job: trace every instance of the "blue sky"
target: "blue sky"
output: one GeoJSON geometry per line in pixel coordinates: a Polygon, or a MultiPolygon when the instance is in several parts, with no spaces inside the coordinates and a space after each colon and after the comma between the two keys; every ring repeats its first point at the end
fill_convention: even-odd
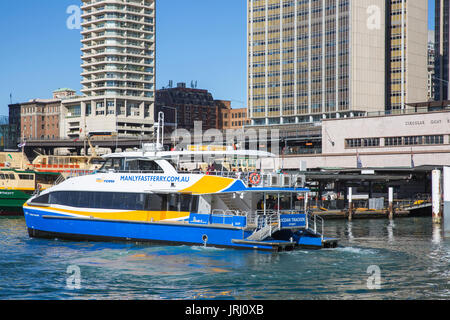
{"type": "MultiPolygon", "coordinates": [[[[168,84],[171,79],[174,83],[185,82],[189,85],[192,79],[198,81],[198,87],[208,89],[216,99],[233,100],[233,107],[244,107],[246,98],[246,0],[158,0],[157,5],[157,55],[156,80],[158,89],[168,84]]],[[[71,5],[80,5],[78,0],[17,0],[13,1],[0,1],[0,38],[3,44],[0,53],[0,115],[7,115],[11,92],[13,97],[13,102],[23,102],[33,98],[50,98],[53,90],[63,87],[69,87],[79,91],[81,87],[80,82],[80,30],[69,30],[66,26],[66,21],[69,16],[65,10],[71,5]]],[[[430,18],[434,11],[434,1],[430,0],[430,18]]],[[[430,21],[430,29],[435,21],[430,21]]]]}

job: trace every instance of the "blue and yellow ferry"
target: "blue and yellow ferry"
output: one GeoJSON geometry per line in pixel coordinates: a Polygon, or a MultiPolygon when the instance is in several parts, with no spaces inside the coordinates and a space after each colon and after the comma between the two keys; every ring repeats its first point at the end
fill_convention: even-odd
{"type": "Polygon", "coordinates": [[[152,152],[138,151],[107,155],[103,167],[94,174],[71,178],[32,197],[23,207],[30,237],[63,239],[81,241],[117,241],[146,242],[158,244],[193,245],[274,251],[292,250],[298,248],[310,248],[337,247],[337,239],[327,239],[323,233],[324,225],[322,220],[308,213],[305,206],[298,207],[297,197],[310,191],[303,187],[298,176],[292,175],[232,172],[226,171],[202,173],[193,173],[179,170],[178,165],[174,165],[174,159],[180,158],[172,152],[164,154],[152,152]]]}

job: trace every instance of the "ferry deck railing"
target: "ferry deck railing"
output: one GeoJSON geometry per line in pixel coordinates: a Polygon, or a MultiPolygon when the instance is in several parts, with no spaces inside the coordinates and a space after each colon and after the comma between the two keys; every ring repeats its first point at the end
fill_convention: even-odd
{"type": "Polygon", "coordinates": [[[307,216],[306,223],[306,228],[314,231],[315,234],[320,234],[322,237],[323,240],[324,234],[324,222],[323,218],[317,215],[312,215],[308,213],[306,216],[307,216]]]}
{"type": "Polygon", "coordinates": [[[290,174],[274,172],[267,173],[253,172],[213,171],[209,171],[202,174],[224,177],[242,180],[246,186],[259,187],[290,187],[294,186],[303,187],[305,182],[305,177],[301,174],[290,174]],[[253,174],[257,177],[258,183],[252,183],[251,178],[253,174]]]}

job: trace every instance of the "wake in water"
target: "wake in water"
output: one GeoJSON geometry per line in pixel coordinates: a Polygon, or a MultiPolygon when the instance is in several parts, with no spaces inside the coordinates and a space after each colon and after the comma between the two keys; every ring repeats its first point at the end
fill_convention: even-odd
{"type": "Polygon", "coordinates": [[[328,251],[332,250],[340,252],[349,253],[360,255],[373,255],[377,254],[377,251],[373,249],[362,248],[356,247],[339,247],[337,248],[328,250],[328,251]]]}

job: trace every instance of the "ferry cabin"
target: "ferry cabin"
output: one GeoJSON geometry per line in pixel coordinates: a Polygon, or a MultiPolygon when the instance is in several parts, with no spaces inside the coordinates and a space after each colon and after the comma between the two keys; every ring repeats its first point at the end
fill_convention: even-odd
{"type": "Polygon", "coordinates": [[[89,171],[93,171],[99,169],[102,165],[104,161],[102,157],[70,156],[53,156],[39,155],[32,163],[34,169],[38,171],[45,172],[63,172],[80,170],[89,171]]]}

